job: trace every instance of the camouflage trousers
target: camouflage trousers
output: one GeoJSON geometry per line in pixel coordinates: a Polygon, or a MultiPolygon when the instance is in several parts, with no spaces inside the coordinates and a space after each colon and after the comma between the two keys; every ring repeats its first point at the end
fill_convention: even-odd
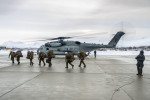
{"type": "Polygon", "coordinates": [[[74,66],[70,61],[66,61],[66,68],[68,68],[68,64],[70,64],[72,67],[73,69],[74,66]]]}
{"type": "Polygon", "coordinates": [[[33,65],[34,64],[32,60],[34,59],[30,58],[30,65],[33,65]]]}
{"type": "Polygon", "coordinates": [[[143,69],[144,64],[142,62],[138,62],[137,65],[137,70],[139,75],[142,75],[143,69]]]}
{"type": "Polygon", "coordinates": [[[20,57],[16,57],[18,58],[16,59],[19,65],[20,63],[20,57]]]}
{"type": "Polygon", "coordinates": [[[44,59],[39,58],[39,65],[41,65],[41,60],[43,63],[45,67],[45,63],[44,59]]]}
{"type": "Polygon", "coordinates": [[[51,61],[52,59],[53,58],[48,58],[49,67],[53,66],[52,65],[51,61]]]}
{"type": "Polygon", "coordinates": [[[14,57],[11,57],[12,63],[14,63],[14,57]]]}
{"type": "Polygon", "coordinates": [[[86,63],[85,65],[84,60],[80,60],[79,68],[80,66],[81,68],[81,64],[84,64],[84,67],[86,67],[86,63]]]}

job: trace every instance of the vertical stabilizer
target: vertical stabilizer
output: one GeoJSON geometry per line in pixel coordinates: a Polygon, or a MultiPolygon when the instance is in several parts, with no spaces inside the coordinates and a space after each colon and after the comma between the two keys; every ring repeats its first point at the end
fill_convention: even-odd
{"type": "Polygon", "coordinates": [[[117,32],[116,34],[108,44],[108,45],[112,47],[116,47],[117,44],[120,39],[125,33],[121,31],[117,32]]]}

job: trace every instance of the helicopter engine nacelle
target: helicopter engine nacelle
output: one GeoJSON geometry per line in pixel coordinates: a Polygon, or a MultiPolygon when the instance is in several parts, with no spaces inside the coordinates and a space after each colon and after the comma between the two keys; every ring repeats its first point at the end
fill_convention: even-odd
{"type": "Polygon", "coordinates": [[[59,47],[63,45],[60,43],[46,43],[45,46],[50,47],[59,47]]]}

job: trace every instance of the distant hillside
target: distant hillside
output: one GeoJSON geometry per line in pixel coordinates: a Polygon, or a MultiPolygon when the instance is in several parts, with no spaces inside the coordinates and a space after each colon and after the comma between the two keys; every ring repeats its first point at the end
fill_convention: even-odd
{"type": "Polygon", "coordinates": [[[32,43],[29,44],[21,42],[7,41],[8,42],[4,42],[4,43],[0,45],[5,46],[7,47],[5,48],[38,48],[42,45],[40,43],[36,43],[30,44],[32,43]]]}

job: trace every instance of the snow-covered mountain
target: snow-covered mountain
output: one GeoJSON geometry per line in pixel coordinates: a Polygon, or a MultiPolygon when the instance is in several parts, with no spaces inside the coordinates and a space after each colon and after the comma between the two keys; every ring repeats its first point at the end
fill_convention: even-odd
{"type": "MultiPolygon", "coordinates": [[[[117,45],[117,47],[128,47],[132,46],[130,47],[136,46],[134,47],[145,46],[150,46],[150,37],[146,37],[139,39],[134,39],[134,37],[132,41],[132,39],[128,40],[124,39],[121,39],[117,45]]],[[[2,46],[6,46],[8,48],[38,48],[42,45],[44,44],[42,43],[29,43],[31,44],[22,42],[6,41],[8,42],[4,42],[3,44],[0,44],[2,46]]],[[[70,39],[76,41],[77,41],[77,40],[81,42],[97,43],[104,44],[108,44],[110,40],[111,39],[108,39],[104,40],[99,38],[90,39],[90,42],[89,39],[84,39],[80,38],[82,39],[70,39]]]]}
{"type": "Polygon", "coordinates": [[[22,42],[6,41],[8,42],[4,42],[4,43],[0,45],[5,46],[8,48],[38,48],[42,45],[39,43],[29,43],[31,44],[22,42]]]}
{"type": "Polygon", "coordinates": [[[140,39],[134,40],[136,39],[130,40],[122,40],[118,43],[118,47],[131,47],[129,46],[133,47],[136,46],[134,47],[145,46],[150,46],[150,38],[148,37],[140,39]]]}

